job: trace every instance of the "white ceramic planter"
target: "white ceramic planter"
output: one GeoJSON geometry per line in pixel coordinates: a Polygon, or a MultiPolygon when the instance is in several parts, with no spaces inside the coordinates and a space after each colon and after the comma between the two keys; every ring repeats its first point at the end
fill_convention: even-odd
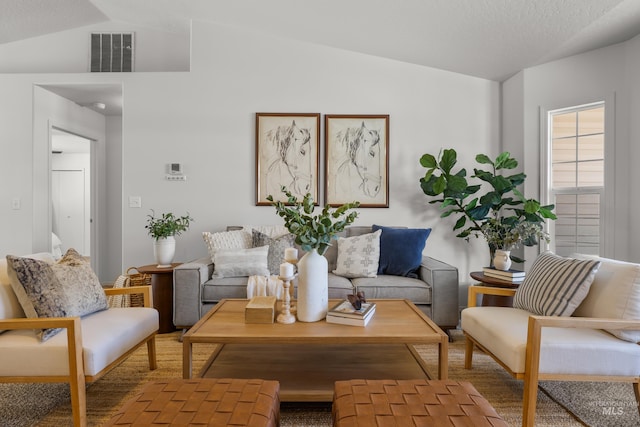
{"type": "Polygon", "coordinates": [[[511,266],[512,262],[510,258],[510,251],[503,250],[497,249],[495,252],[494,260],[493,261],[495,269],[505,271],[509,270],[511,266]]]}
{"type": "Polygon", "coordinates": [[[169,236],[169,237],[156,239],[154,243],[154,256],[158,265],[157,264],[157,268],[170,267],[175,255],[175,239],[173,236],[169,236]]]}
{"type": "Polygon", "coordinates": [[[308,252],[299,260],[298,265],[297,317],[301,322],[312,322],[319,321],[325,318],[328,310],[328,263],[326,258],[319,254],[315,249],[308,252]]]}

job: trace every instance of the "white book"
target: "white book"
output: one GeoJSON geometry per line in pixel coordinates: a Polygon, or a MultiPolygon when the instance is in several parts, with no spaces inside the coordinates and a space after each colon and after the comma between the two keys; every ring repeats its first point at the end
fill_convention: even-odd
{"type": "Polygon", "coordinates": [[[337,315],[333,315],[330,313],[327,314],[326,319],[327,323],[341,324],[346,325],[359,326],[363,327],[367,325],[373,317],[375,310],[375,309],[369,311],[366,316],[359,318],[346,317],[337,315]]]}

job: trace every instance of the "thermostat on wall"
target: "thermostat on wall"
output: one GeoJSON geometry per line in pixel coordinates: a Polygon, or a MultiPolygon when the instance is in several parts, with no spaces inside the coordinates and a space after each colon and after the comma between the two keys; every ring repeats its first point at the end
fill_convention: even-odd
{"type": "Polygon", "coordinates": [[[182,164],[180,163],[170,163],[169,166],[169,173],[176,175],[179,175],[183,173],[182,170],[182,164]]]}

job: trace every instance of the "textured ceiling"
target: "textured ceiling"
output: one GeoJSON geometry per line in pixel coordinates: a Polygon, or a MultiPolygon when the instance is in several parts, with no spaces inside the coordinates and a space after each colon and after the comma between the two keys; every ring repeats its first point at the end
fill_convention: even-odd
{"type": "Polygon", "coordinates": [[[168,32],[188,32],[190,19],[214,22],[256,30],[276,35],[500,81],[525,68],[551,60],[624,41],[640,33],[640,0],[313,0],[0,0],[0,44],[108,20],[147,26],[168,32]]]}

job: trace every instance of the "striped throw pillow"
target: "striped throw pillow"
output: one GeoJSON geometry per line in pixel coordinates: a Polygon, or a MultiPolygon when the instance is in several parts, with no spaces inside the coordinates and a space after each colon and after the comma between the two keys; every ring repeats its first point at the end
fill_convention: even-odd
{"type": "Polygon", "coordinates": [[[587,295],[596,273],[600,265],[600,261],[594,260],[579,260],[561,257],[552,253],[547,252],[542,254],[536,259],[521,285],[516,292],[513,303],[514,307],[526,310],[534,314],[550,316],[570,316],[587,295]]]}

